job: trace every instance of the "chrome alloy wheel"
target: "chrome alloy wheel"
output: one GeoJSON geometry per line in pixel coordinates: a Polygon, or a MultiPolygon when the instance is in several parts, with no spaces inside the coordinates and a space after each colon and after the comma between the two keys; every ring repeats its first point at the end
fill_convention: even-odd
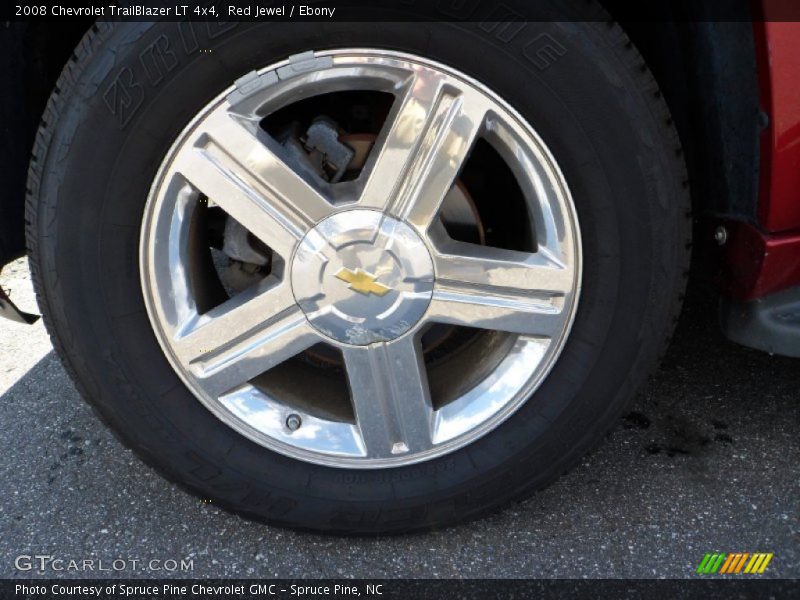
{"type": "Polygon", "coordinates": [[[465,75],[418,56],[378,50],[350,49],[302,54],[245,76],[206,106],[183,130],[164,160],[148,197],[141,235],[140,260],[144,297],[155,334],[176,372],[204,405],[229,426],[265,447],[305,461],[337,467],[374,468],[418,463],[471,443],[509,417],[541,383],[561,351],[571,326],[580,290],[581,258],[578,224],[568,187],[551,154],[530,126],[496,94],[465,75]],[[345,90],[375,90],[395,96],[387,118],[357,179],[335,183],[323,181],[294,163],[261,123],[271,114],[301,100],[345,90]],[[452,238],[438,216],[477,139],[486,139],[505,161],[523,194],[534,244],[528,251],[473,244],[452,238]],[[272,253],[268,275],[210,307],[199,299],[195,238],[198,212],[210,204],[220,208],[272,253]],[[503,333],[503,342],[471,383],[443,403],[433,402],[421,339],[431,327],[442,325],[503,333]],[[335,416],[313,406],[325,402],[324,392],[299,404],[285,400],[280,388],[266,389],[255,381],[322,344],[340,355],[352,410],[350,416],[335,416]]]}

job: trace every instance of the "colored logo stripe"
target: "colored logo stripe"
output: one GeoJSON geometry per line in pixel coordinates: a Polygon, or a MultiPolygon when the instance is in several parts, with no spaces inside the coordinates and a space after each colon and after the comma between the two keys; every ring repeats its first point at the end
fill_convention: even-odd
{"type": "Polygon", "coordinates": [[[697,573],[710,574],[716,573],[725,558],[726,554],[713,554],[707,553],[704,557],[697,569],[697,573]]]}
{"type": "Polygon", "coordinates": [[[774,555],[773,553],[706,553],[696,570],[697,574],[714,574],[718,572],[721,574],[737,574],[741,573],[752,574],[759,574],[763,573],[774,555]]]}
{"type": "Polygon", "coordinates": [[[758,554],[754,554],[744,571],[746,573],[763,573],[773,556],[773,553],[760,553],[758,554]]]}
{"type": "Polygon", "coordinates": [[[721,568],[720,573],[725,574],[730,574],[739,572],[744,565],[745,560],[750,556],[749,553],[731,553],[721,568]]]}

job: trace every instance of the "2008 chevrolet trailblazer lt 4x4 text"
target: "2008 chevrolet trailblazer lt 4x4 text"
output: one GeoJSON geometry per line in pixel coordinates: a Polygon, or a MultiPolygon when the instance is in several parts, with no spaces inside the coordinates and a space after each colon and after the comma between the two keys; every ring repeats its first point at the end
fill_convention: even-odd
{"type": "MultiPolygon", "coordinates": [[[[474,518],[542,488],[568,469],[615,424],[665,348],[682,303],[693,231],[719,247],[721,324],[730,339],[774,353],[800,357],[800,24],[769,18],[784,3],[774,0],[728,2],[738,19],[628,20],[606,2],[508,2],[528,19],[493,18],[496,2],[399,2],[395,9],[410,18],[382,22],[124,21],[13,21],[0,30],[3,126],[0,213],[0,265],[28,253],[41,310],[56,348],[81,392],[119,437],[165,476],[201,497],[245,516],[291,527],[343,533],[380,533],[419,530],[474,518]],[[468,20],[437,20],[450,4],[453,12],[473,10],[468,20]]],[[[33,320],[3,295],[0,314],[22,321],[33,320]]]]}

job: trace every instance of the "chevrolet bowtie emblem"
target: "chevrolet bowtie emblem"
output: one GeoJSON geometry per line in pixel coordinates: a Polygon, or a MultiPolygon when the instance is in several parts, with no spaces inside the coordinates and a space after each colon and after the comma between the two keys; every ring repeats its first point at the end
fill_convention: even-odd
{"type": "Polygon", "coordinates": [[[341,268],[335,275],[335,277],[349,284],[349,288],[361,294],[367,295],[374,294],[378,296],[383,296],[392,290],[391,288],[382,284],[377,282],[377,277],[359,268],[354,271],[347,268],[341,268]]]}

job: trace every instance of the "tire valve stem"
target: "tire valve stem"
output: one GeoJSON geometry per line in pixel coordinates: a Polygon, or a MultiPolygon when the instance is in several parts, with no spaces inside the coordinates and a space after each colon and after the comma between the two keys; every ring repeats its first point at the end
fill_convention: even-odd
{"type": "Polygon", "coordinates": [[[302,421],[300,416],[296,414],[290,414],[286,420],[286,424],[287,428],[291,431],[295,431],[301,427],[302,421]]]}

